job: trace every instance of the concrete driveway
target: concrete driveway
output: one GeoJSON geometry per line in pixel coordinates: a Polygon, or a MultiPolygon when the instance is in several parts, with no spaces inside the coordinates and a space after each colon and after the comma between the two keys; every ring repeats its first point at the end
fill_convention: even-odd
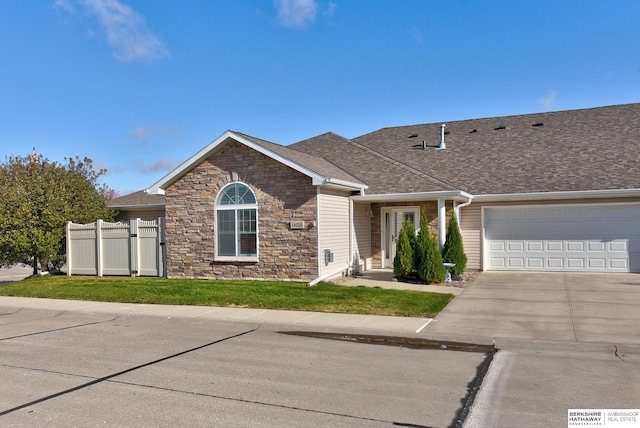
{"type": "Polygon", "coordinates": [[[425,330],[425,334],[452,336],[460,340],[467,338],[499,338],[580,342],[640,344],[640,275],[636,274],[521,273],[508,273],[484,272],[446,307],[425,330]]]}

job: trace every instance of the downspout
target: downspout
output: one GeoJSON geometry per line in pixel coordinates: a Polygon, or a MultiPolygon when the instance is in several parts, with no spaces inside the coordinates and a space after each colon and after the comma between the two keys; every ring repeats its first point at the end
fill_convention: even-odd
{"type": "Polygon", "coordinates": [[[317,242],[317,264],[318,268],[317,273],[319,279],[322,274],[322,265],[323,259],[322,255],[321,234],[321,215],[320,209],[321,211],[320,202],[321,201],[320,194],[320,188],[321,187],[317,186],[316,203],[316,218],[317,218],[316,222],[317,242]]]}
{"type": "Polygon", "coordinates": [[[349,267],[349,263],[345,264],[345,265],[324,274],[307,283],[307,286],[313,286],[327,278],[334,276],[348,269],[349,267]]]}
{"type": "Polygon", "coordinates": [[[347,274],[353,274],[355,277],[354,264],[354,256],[353,258],[354,250],[354,235],[355,231],[354,224],[354,215],[353,211],[354,207],[353,200],[349,197],[349,252],[348,263],[350,271],[347,272],[347,274]]]}
{"type": "Polygon", "coordinates": [[[445,199],[439,197],[438,202],[438,236],[439,248],[441,251],[445,243],[446,235],[446,208],[445,199]]]}
{"type": "Polygon", "coordinates": [[[454,212],[455,212],[458,223],[459,229],[461,226],[461,222],[460,209],[465,207],[471,204],[473,199],[472,197],[465,202],[459,205],[455,205],[455,202],[454,205],[454,212]]]}

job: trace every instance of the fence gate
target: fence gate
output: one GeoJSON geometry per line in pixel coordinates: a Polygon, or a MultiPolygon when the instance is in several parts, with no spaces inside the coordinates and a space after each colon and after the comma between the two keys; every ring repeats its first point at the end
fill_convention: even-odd
{"type": "Polygon", "coordinates": [[[166,257],[165,244],[165,229],[164,216],[157,219],[149,221],[138,219],[113,223],[105,222],[101,220],[88,224],[76,224],[68,221],[67,228],[67,267],[68,275],[94,275],[99,276],[110,275],[151,276],[164,277],[166,257]]]}

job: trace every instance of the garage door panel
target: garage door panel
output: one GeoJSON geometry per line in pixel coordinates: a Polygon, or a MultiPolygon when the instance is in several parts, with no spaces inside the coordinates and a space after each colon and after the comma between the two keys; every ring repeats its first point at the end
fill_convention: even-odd
{"type": "Polygon", "coordinates": [[[493,268],[492,270],[498,269],[507,267],[506,266],[506,259],[502,257],[494,257],[490,258],[490,267],[493,268]]]}
{"type": "Polygon", "coordinates": [[[571,258],[567,258],[567,267],[570,268],[582,270],[585,268],[586,261],[585,258],[573,258],[569,257],[571,258]]]}
{"type": "Polygon", "coordinates": [[[563,258],[551,257],[549,257],[545,260],[547,260],[546,265],[547,268],[552,269],[563,269],[565,265],[564,260],[563,258]]]}
{"type": "Polygon", "coordinates": [[[628,260],[626,259],[618,259],[612,258],[614,259],[610,259],[610,268],[613,269],[623,269],[627,270],[629,269],[628,260]]]}
{"type": "Polygon", "coordinates": [[[563,242],[552,241],[546,243],[546,251],[549,252],[560,252],[564,251],[564,247],[563,242]]]}
{"type": "Polygon", "coordinates": [[[605,250],[605,242],[589,241],[587,243],[587,251],[591,253],[598,252],[604,252],[605,250]]]}
{"type": "Polygon", "coordinates": [[[584,252],[585,250],[585,242],[583,241],[568,241],[567,244],[567,250],[570,252],[584,252]]]}
{"type": "Polygon", "coordinates": [[[544,269],[544,258],[540,258],[530,257],[527,260],[528,268],[537,270],[540,269],[544,269]]]}
{"type": "Polygon", "coordinates": [[[546,270],[563,271],[640,272],[640,205],[621,205],[599,206],[550,206],[530,208],[487,208],[484,212],[485,238],[490,270],[546,270]]]}
{"type": "Polygon", "coordinates": [[[523,268],[525,265],[525,259],[523,258],[514,257],[510,257],[507,259],[508,265],[511,268],[523,268]]]}
{"type": "Polygon", "coordinates": [[[524,242],[520,241],[509,241],[507,244],[508,251],[511,252],[522,252],[524,249],[524,242]]]}
{"type": "Polygon", "coordinates": [[[499,252],[505,251],[505,242],[503,241],[492,241],[490,244],[490,250],[493,251],[501,251],[499,252]]]}
{"type": "Polygon", "coordinates": [[[588,268],[592,270],[594,269],[599,270],[605,270],[605,269],[607,265],[606,260],[603,258],[590,257],[588,260],[588,268]]]}
{"type": "Polygon", "coordinates": [[[609,252],[623,252],[627,253],[628,252],[628,248],[627,241],[625,240],[617,240],[608,243],[609,247],[609,249],[608,247],[609,252]]]}
{"type": "Polygon", "coordinates": [[[544,248],[544,243],[541,241],[531,241],[527,243],[527,251],[532,252],[542,252],[544,248]]]}

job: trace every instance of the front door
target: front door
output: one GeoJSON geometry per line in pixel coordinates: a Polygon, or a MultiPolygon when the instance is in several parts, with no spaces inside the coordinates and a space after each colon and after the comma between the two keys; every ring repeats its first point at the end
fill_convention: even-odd
{"type": "Polygon", "coordinates": [[[384,268],[393,268],[393,261],[395,257],[398,238],[402,224],[405,219],[413,222],[414,230],[418,230],[420,210],[419,207],[395,207],[393,208],[382,208],[382,235],[381,239],[382,245],[382,264],[384,268]]]}

